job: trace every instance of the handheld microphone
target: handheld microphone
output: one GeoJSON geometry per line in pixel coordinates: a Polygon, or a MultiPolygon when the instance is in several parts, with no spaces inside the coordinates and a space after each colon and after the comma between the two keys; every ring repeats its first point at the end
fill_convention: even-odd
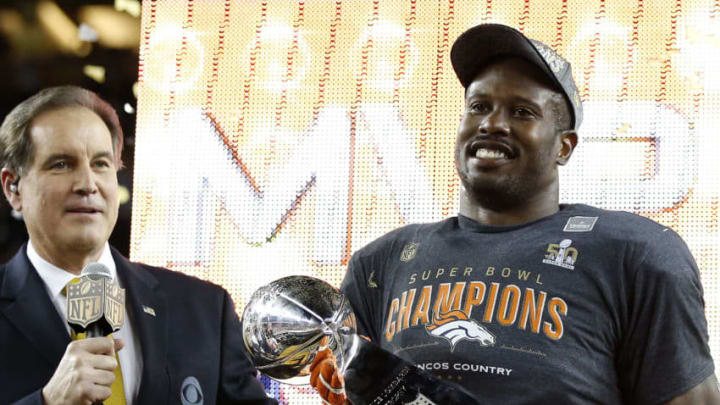
{"type": "MultiPolygon", "coordinates": [[[[67,320],[72,329],[77,333],[86,332],[87,338],[106,336],[120,329],[124,322],[125,290],[120,288],[112,279],[110,271],[107,267],[99,263],[89,263],[83,269],[78,280],[69,283],[66,290],[67,300],[67,320]]],[[[93,403],[97,405],[103,403],[93,403]]]]}
{"type": "Polygon", "coordinates": [[[90,263],[84,267],[78,280],[69,284],[67,288],[67,320],[73,330],[77,333],[86,332],[86,337],[106,336],[115,331],[119,330],[124,322],[125,292],[112,280],[110,271],[107,267],[99,263],[90,263]]]}

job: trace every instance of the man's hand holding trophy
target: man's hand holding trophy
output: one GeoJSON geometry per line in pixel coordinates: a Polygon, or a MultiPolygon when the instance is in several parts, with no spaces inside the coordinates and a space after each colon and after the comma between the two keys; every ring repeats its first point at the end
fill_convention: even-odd
{"type": "Polygon", "coordinates": [[[356,334],[355,317],[345,297],[336,289],[322,280],[305,276],[290,276],[272,282],[258,289],[252,296],[243,313],[243,335],[246,348],[253,362],[260,372],[280,382],[291,384],[310,384],[318,391],[325,402],[334,405],[349,403],[354,405],[438,404],[480,404],[475,398],[460,387],[441,381],[424,371],[356,334]]]}
{"type": "MultiPolygon", "coordinates": [[[[347,399],[345,388],[344,378],[340,373],[338,369],[337,362],[331,350],[325,346],[320,348],[315,357],[309,369],[311,373],[310,383],[320,395],[326,403],[333,405],[342,405],[346,403],[347,399]]],[[[323,343],[327,344],[328,339],[326,336],[323,343]]]]}

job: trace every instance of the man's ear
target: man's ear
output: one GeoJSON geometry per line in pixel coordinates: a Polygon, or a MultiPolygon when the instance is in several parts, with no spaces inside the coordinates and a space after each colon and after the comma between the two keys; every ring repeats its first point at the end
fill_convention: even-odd
{"type": "Polygon", "coordinates": [[[0,172],[0,180],[4,194],[13,209],[19,212],[22,208],[19,186],[19,175],[12,169],[5,167],[0,172]]]}
{"type": "Polygon", "coordinates": [[[556,163],[559,165],[565,165],[569,160],[576,146],[577,146],[578,138],[577,134],[575,130],[567,130],[561,132],[559,136],[560,138],[561,147],[556,159],[556,163]]]}

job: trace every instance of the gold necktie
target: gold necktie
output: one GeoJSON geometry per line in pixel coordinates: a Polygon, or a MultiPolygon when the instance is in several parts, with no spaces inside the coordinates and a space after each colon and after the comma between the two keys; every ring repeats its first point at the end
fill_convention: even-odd
{"type": "MultiPolygon", "coordinates": [[[[121,368],[119,364],[119,359],[116,351],[115,355],[118,365],[114,370],[115,379],[111,386],[111,396],[102,403],[105,405],[126,405],[123,381],[121,368]]],[[[86,337],[86,332],[76,333],[71,327],[71,338],[73,341],[87,338],[86,337]]],[[[80,278],[75,278],[67,284],[73,283],[74,284],[79,282],[80,278]]],[[[66,288],[63,287],[62,294],[66,296],[66,288]]]]}

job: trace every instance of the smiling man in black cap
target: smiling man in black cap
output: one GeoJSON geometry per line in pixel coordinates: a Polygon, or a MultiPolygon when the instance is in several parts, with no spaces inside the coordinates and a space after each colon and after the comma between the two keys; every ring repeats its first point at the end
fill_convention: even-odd
{"type": "MultiPolygon", "coordinates": [[[[507,26],[486,23],[469,29],[456,40],[451,53],[452,64],[465,90],[465,105],[456,140],[455,164],[462,183],[459,215],[437,223],[412,225],[394,230],[354,254],[342,287],[357,316],[359,331],[387,350],[440,377],[466,387],[485,403],[720,404],[709,346],[699,271],[686,245],[674,231],[645,218],[625,212],[612,212],[584,205],[566,205],[559,202],[558,168],[568,162],[578,141],[577,131],[582,120],[582,107],[568,62],[548,47],[507,26]]],[[[333,379],[332,358],[316,367],[324,378],[314,378],[315,385],[325,398],[338,403],[338,378],[333,379]]]]}

